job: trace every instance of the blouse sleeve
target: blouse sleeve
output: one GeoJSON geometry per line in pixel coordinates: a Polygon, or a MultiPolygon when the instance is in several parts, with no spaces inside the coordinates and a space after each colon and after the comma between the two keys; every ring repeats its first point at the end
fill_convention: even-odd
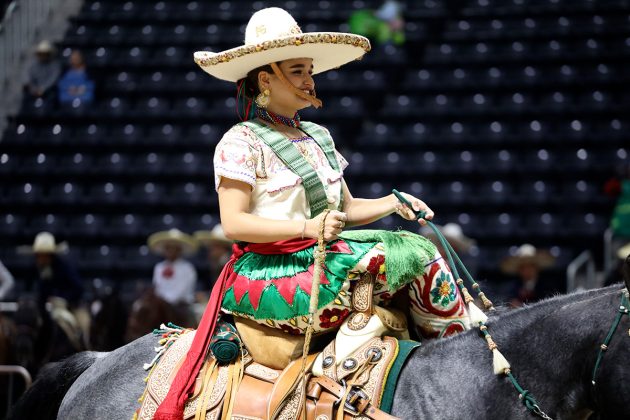
{"type": "Polygon", "coordinates": [[[245,182],[254,188],[256,185],[256,169],[260,154],[259,150],[255,145],[255,137],[251,131],[245,127],[241,126],[234,126],[226,133],[216,147],[213,162],[214,168],[215,188],[217,191],[222,177],[245,182]]]}
{"type": "Polygon", "coordinates": [[[335,152],[337,160],[339,164],[340,170],[342,172],[346,169],[349,164],[347,161],[336,148],[335,151],[335,152]]]}

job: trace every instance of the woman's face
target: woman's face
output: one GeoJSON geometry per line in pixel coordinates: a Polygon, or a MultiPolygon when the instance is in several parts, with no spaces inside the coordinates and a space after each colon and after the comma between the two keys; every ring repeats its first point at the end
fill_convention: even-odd
{"type": "MultiPolygon", "coordinates": [[[[272,73],[262,72],[259,78],[262,88],[267,85],[270,92],[270,102],[268,109],[272,111],[283,115],[290,116],[295,112],[311,105],[309,101],[301,98],[293,92],[276,76],[272,73]]],[[[312,59],[308,58],[297,58],[283,61],[279,63],[279,67],[288,81],[299,90],[302,90],[311,95],[314,93],[315,85],[312,75],[313,70],[312,59]]]]}

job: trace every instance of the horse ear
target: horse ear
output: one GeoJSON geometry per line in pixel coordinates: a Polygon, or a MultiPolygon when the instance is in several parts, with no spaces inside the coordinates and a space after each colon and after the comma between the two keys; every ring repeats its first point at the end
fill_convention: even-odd
{"type": "Polygon", "coordinates": [[[623,268],[623,276],[626,287],[626,288],[630,293],[630,255],[628,255],[625,260],[625,262],[623,268]]]}

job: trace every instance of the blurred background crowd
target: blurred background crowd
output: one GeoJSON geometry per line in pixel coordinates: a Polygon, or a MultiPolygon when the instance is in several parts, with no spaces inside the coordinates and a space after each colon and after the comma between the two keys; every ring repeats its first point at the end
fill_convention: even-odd
{"type": "MultiPolygon", "coordinates": [[[[275,5],[287,9],[306,31],[349,31],[370,37],[374,49],[360,61],[315,79],[324,108],[301,115],[328,127],[349,164],[350,188],[357,197],[380,197],[394,188],[412,193],[427,202],[436,213],[435,220],[494,301],[516,307],[558,293],[619,282],[618,267],[630,241],[630,5],[628,0],[475,0],[233,1],[50,0],[44,14],[35,12],[34,0],[0,2],[3,18],[0,33],[0,91],[4,104],[0,117],[0,305],[4,336],[18,336],[18,352],[0,349],[0,363],[22,362],[34,374],[42,363],[83,348],[110,350],[168,320],[192,327],[202,312],[210,289],[231,249],[218,224],[218,207],[212,181],[212,153],[221,133],[236,122],[235,86],[212,79],[195,68],[191,53],[200,50],[219,51],[241,44],[246,21],[256,9],[275,5]]],[[[417,230],[417,226],[393,216],[377,222],[377,228],[417,230]]]]}

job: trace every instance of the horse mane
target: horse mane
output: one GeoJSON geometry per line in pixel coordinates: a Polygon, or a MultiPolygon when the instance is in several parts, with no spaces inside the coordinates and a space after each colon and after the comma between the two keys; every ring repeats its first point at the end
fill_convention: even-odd
{"type": "MultiPolygon", "coordinates": [[[[494,313],[488,313],[489,317],[487,324],[490,329],[490,333],[494,325],[506,325],[515,329],[521,329],[525,328],[534,321],[539,321],[541,316],[547,316],[567,306],[603,296],[618,293],[623,284],[615,284],[607,287],[574,292],[567,294],[560,294],[546,298],[532,304],[527,304],[519,308],[511,309],[507,306],[499,307],[494,313]]],[[[471,334],[478,334],[477,328],[473,328],[463,333],[448,337],[427,342],[423,347],[440,347],[451,341],[463,340],[471,334]]]]}
{"type": "Polygon", "coordinates": [[[39,373],[37,379],[33,384],[22,396],[12,408],[6,420],[33,419],[56,419],[58,411],[64,396],[76,379],[95,362],[97,358],[102,357],[103,353],[85,351],[71,356],[61,361],[47,364],[39,373]]]}

